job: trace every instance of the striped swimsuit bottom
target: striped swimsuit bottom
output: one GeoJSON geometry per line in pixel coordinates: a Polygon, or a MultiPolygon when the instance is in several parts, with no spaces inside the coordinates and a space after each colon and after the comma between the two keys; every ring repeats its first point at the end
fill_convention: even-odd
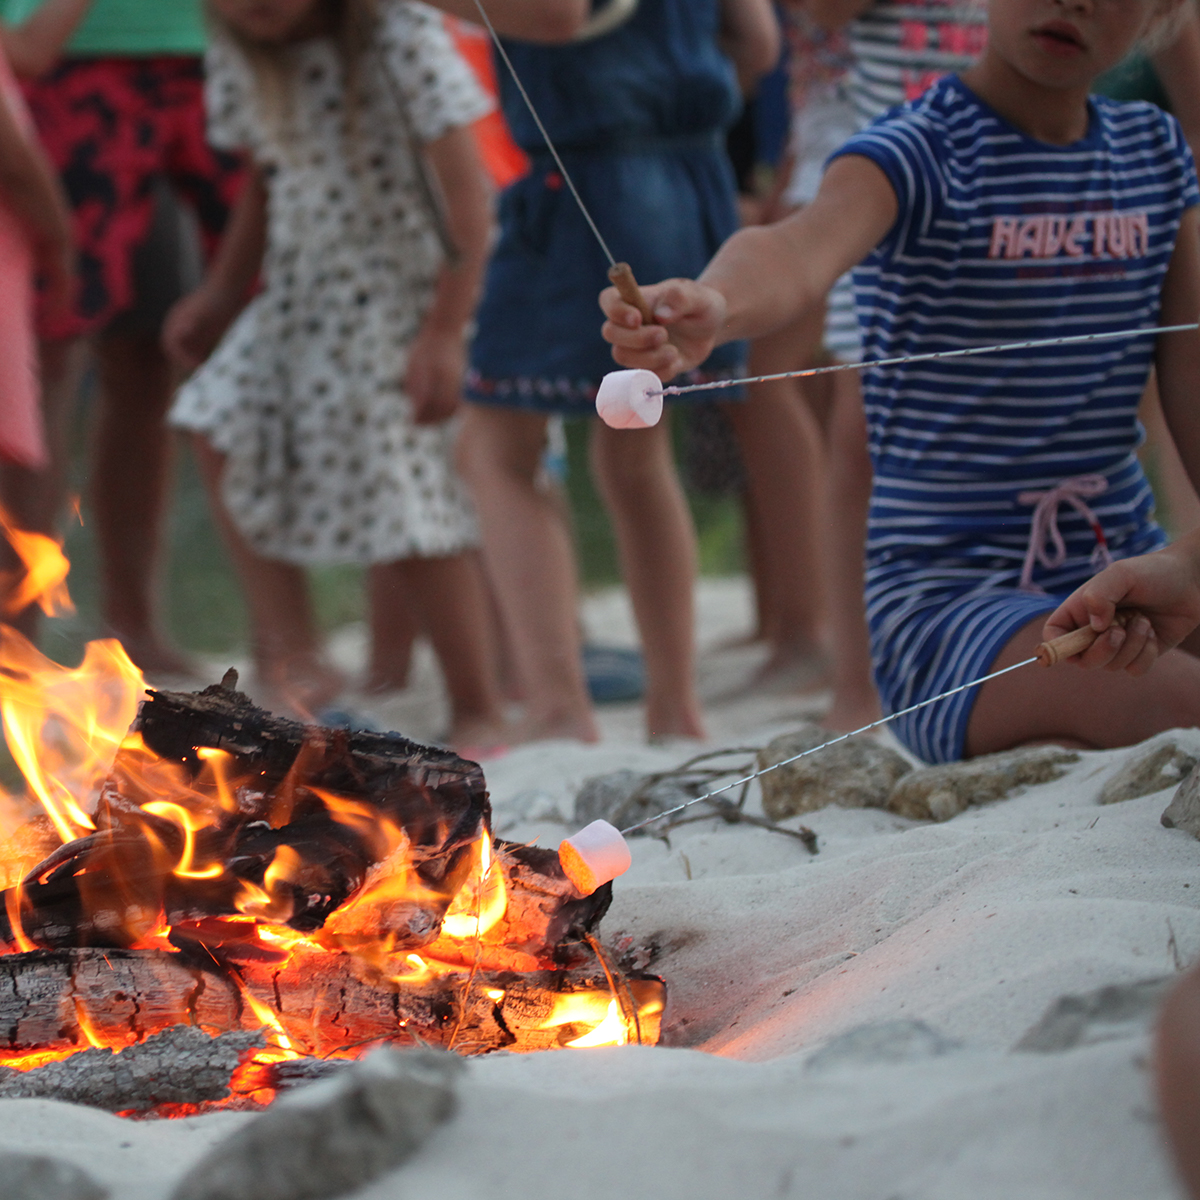
{"type": "MultiPolygon", "coordinates": [[[[1036,478],[1019,481],[933,481],[876,477],[868,529],[866,599],[875,674],[885,712],[896,712],[987,674],[1002,649],[1019,629],[1052,611],[1111,558],[1128,558],[1163,547],[1167,540],[1153,519],[1153,495],[1139,463],[1131,454],[1100,475],[1071,480],[1036,478]]],[[[963,756],[968,724],[979,689],[973,688],[897,720],[890,726],[906,747],[929,763],[953,762],[963,756]]]]}

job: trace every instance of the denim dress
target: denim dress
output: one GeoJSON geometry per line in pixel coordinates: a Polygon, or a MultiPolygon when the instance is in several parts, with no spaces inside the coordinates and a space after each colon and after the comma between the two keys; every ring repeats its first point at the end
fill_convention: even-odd
{"type": "MultiPolygon", "coordinates": [[[[612,254],[646,283],[674,276],[696,277],[738,224],[735,181],[724,147],[724,132],[738,114],[740,100],[733,66],[718,49],[719,0],[642,0],[631,20],[602,37],[556,47],[507,41],[506,50],[612,254]]],[[[590,415],[599,381],[616,366],[600,333],[602,318],[596,299],[607,283],[608,261],[564,182],[504,65],[498,63],[503,111],[516,141],[531,158],[531,171],[501,194],[499,243],[489,266],[467,383],[467,399],[476,403],[571,415],[590,415]]],[[[737,342],[719,348],[694,375],[696,379],[734,378],[743,371],[745,347],[737,342]]],[[[737,399],[731,390],[697,395],[701,401],[737,399]]]]}

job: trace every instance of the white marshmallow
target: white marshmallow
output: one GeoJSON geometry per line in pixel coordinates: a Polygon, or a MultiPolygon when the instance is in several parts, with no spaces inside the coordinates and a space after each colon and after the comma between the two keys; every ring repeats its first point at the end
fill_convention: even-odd
{"type": "Polygon", "coordinates": [[[662,384],[657,375],[647,370],[631,369],[609,373],[603,379],[597,394],[596,405],[598,415],[608,426],[619,429],[634,429],[652,427],[661,419],[663,409],[662,384]]]}
{"type": "Polygon", "coordinates": [[[596,820],[570,838],[562,842],[559,848],[559,858],[565,874],[583,895],[591,895],[602,885],[625,873],[632,864],[631,853],[623,835],[611,824],[603,820],[596,820]]]}

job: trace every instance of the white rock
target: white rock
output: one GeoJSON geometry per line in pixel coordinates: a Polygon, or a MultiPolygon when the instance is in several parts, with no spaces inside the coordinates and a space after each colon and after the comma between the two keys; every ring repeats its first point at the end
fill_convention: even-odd
{"type": "Polygon", "coordinates": [[[660,421],[663,409],[662,383],[654,373],[640,369],[611,372],[602,380],[596,399],[597,414],[608,426],[619,429],[635,429],[653,427],[660,421]]]}

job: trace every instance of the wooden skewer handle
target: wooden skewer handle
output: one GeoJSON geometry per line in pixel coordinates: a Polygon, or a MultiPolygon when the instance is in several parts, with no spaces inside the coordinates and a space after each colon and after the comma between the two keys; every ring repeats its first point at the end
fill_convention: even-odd
{"type": "Polygon", "coordinates": [[[646,324],[656,324],[655,318],[638,284],[629,264],[622,262],[612,266],[608,273],[608,277],[625,302],[637,308],[646,324]]]}
{"type": "MultiPolygon", "coordinates": [[[[1049,667],[1084,652],[1101,636],[1088,625],[1069,632],[1039,646],[1036,652],[1041,665],[1049,667]]],[[[1133,613],[1125,610],[1116,613],[1115,623],[1125,626],[1133,613]]]]}

